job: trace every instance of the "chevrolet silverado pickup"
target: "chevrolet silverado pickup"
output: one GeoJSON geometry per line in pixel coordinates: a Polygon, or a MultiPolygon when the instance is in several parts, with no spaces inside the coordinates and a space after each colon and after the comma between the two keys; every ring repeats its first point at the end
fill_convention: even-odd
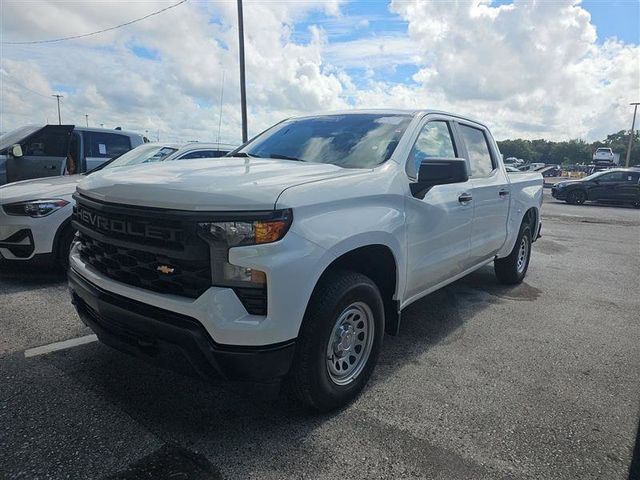
{"type": "Polygon", "coordinates": [[[152,170],[136,167],[89,176],[78,185],[73,224],[79,233],[70,253],[69,283],[73,302],[82,320],[93,329],[102,342],[127,353],[151,359],[164,366],[195,371],[199,376],[263,384],[265,388],[281,388],[314,410],[326,411],[346,405],[364,388],[381,350],[384,333],[397,334],[403,309],[415,301],[491,262],[499,281],[509,285],[522,282],[529,265],[532,243],[539,237],[543,180],[539,173],[507,174],[497,144],[484,124],[457,115],[427,110],[357,110],[293,118],[280,122],[217,162],[194,160],[161,164],[152,170]]]}

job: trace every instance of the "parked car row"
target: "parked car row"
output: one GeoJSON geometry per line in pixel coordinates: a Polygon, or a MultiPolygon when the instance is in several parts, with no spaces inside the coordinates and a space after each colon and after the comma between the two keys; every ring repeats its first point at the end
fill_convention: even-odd
{"type": "MultiPolygon", "coordinates": [[[[49,257],[65,267],[68,261],[68,254],[75,232],[71,224],[71,216],[74,202],[72,196],[79,182],[97,172],[158,162],[204,158],[217,158],[225,155],[230,150],[221,150],[218,144],[206,143],[192,143],[184,145],[171,143],[144,143],[133,149],[123,152],[109,148],[105,151],[117,154],[113,159],[104,161],[85,173],[72,175],[45,176],[41,178],[16,182],[0,187],[0,259],[16,261],[24,261],[36,258],[49,257]]],[[[31,158],[17,156],[16,163],[24,162],[23,172],[38,173],[31,158]]],[[[110,142],[108,135],[100,141],[110,142]]]]}

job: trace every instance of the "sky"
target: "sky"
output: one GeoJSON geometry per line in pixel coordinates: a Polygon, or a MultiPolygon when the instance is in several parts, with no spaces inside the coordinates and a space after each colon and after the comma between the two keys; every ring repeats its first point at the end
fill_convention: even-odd
{"type": "MultiPolygon", "coordinates": [[[[526,0],[362,0],[283,0],[263,1],[244,0],[249,136],[254,135],[283,118],[321,111],[360,108],[425,108],[449,111],[477,118],[490,127],[497,139],[518,138],[561,140],[576,138],[593,141],[630,127],[632,110],[628,103],[640,100],[640,0],[526,0]]],[[[192,0],[135,24],[93,36],[61,42],[18,45],[9,43],[47,40],[97,31],[127,22],[175,4],[179,0],[110,0],[79,2],[72,0],[4,0],[0,1],[0,129],[3,133],[26,123],[57,123],[55,93],[62,94],[62,123],[85,125],[87,114],[90,126],[120,127],[166,141],[218,141],[239,144],[241,132],[236,0],[192,0]]]]}

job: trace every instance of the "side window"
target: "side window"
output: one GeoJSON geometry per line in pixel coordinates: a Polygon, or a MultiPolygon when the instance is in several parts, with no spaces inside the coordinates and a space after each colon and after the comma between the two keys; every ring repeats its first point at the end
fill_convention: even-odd
{"type": "Polygon", "coordinates": [[[420,132],[412,149],[410,157],[416,172],[421,162],[427,158],[442,157],[452,158],[456,156],[451,134],[448,124],[444,121],[431,121],[426,124],[420,132]]]}
{"type": "Polygon", "coordinates": [[[25,140],[27,141],[22,145],[24,156],[67,157],[69,149],[69,133],[46,129],[25,140]]]}
{"type": "Polygon", "coordinates": [[[459,124],[459,130],[464,140],[469,155],[470,177],[481,177],[488,176],[494,168],[494,164],[491,155],[487,139],[483,130],[465,125],[459,124]]]}
{"type": "Polygon", "coordinates": [[[613,172],[606,174],[602,175],[599,179],[601,182],[618,182],[626,180],[626,176],[624,172],[613,172]]]}
{"type": "Polygon", "coordinates": [[[96,158],[111,158],[122,154],[132,149],[129,137],[124,135],[99,132],[83,132],[84,138],[84,153],[85,157],[96,158]]]}

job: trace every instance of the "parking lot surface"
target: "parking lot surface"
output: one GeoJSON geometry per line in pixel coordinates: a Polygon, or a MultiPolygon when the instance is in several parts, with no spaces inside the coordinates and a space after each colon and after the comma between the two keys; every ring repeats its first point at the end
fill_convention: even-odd
{"type": "Polygon", "coordinates": [[[40,267],[0,267],[0,478],[216,479],[345,478],[522,479],[558,478],[601,479],[628,478],[640,409],[640,211],[626,207],[570,206],[545,196],[543,237],[534,245],[530,270],[524,283],[515,287],[500,286],[488,266],[410,306],[404,313],[399,337],[386,337],[380,362],[369,385],[356,402],[344,410],[328,415],[310,415],[284,399],[265,401],[227,384],[210,384],[156,368],[94,342],[43,355],[25,357],[27,349],[92,333],[78,320],[69,301],[63,273],[40,267]]]}

